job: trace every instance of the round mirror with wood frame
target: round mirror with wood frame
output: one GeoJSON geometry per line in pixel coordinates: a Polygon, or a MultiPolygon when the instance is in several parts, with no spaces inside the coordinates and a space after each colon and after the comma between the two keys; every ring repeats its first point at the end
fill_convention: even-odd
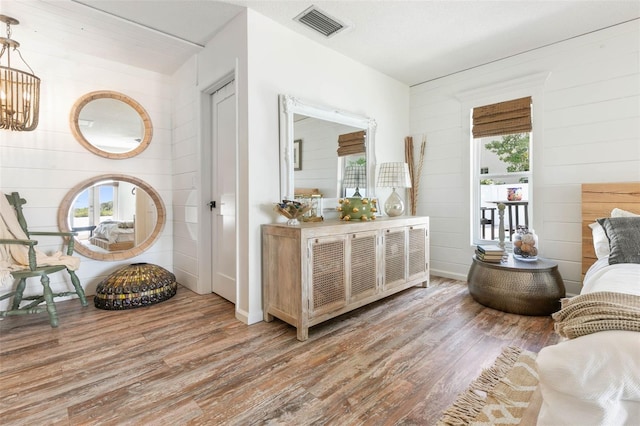
{"type": "Polygon", "coordinates": [[[87,94],[78,99],[71,109],[70,120],[70,127],[73,134],[80,144],[95,154],[109,159],[124,159],[133,157],[145,150],[151,141],[153,132],[151,120],[147,112],[138,102],[126,95],[113,91],[96,91],[87,94]]]}
{"type": "Polygon", "coordinates": [[[95,260],[117,261],[131,258],[140,255],[158,239],[165,225],[167,212],[160,196],[150,185],[135,177],[117,174],[108,174],[94,177],[84,181],[72,188],[63,199],[58,211],[58,225],[61,232],[79,232],[75,239],[75,251],[82,255],[95,260]],[[77,216],[87,216],[84,222],[73,223],[77,216]],[[78,208],[80,198],[86,201],[87,208],[82,205],[84,211],[78,208]],[[108,188],[107,195],[103,195],[103,188],[108,188]],[[136,205],[127,210],[126,205],[136,205]],[[125,209],[129,213],[122,213],[125,209]],[[123,237],[120,241],[119,234],[123,237]]]}

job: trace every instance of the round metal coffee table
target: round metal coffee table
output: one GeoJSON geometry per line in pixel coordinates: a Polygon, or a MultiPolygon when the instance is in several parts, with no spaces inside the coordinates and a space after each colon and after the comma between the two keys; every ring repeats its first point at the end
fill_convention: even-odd
{"type": "Polygon", "coordinates": [[[510,254],[508,261],[503,263],[492,263],[481,261],[474,256],[467,278],[469,291],[474,300],[486,306],[506,312],[525,315],[550,315],[560,309],[560,299],[566,296],[565,289],[562,277],[559,272],[557,263],[538,257],[537,261],[523,261],[515,259],[510,254]]]}

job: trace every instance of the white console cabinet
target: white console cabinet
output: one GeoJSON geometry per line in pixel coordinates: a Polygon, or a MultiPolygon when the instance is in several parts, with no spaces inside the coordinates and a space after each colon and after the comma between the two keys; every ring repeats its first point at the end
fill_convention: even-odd
{"type": "Polygon", "coordinates": [[[373,221],[362,222],[358,221],[350,222],[341,221],[305,223],[295,226],[280,224],[262,225],[263,294],[265,322],[276,317],[296,327],[298,340],[307,340],[309,327],[415,285],[427,286],[429,279],[429,217],[400,217],[395,218],[379,218],[373,221]]]}

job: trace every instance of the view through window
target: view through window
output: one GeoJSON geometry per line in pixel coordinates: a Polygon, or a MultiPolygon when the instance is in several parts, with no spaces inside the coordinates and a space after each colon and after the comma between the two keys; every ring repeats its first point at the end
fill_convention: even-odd
{"type": "Polygon", "coordinates": [[[476,183],[479,194],[479,228],[476,234],[479,240],[498,240],[498,230],[499,216],[497,207],[499,203],[505,204],[504,219],[505,239],[510,240],[509,236],[520,225],[529,226],[529,211],[530,149],[531,133],[516,133],[518,134],[484,137],[474,141],[479,144],[478,155],[479,165],[476,183]]]}
{"type": "Polygon", "coordinates": [[[93,230],[98,224],[108,220],[114,219],[114,204],[117,203],[117,193],[118,183],[108,182],[110,183],[101,184],[87,188],[76,197],[70,217],[70,228],[79,232],[78,239],[82,241],[88,240],[93,230]]]}
{"type": "Polygon", "coordinates": [[[504,217],[505,240],[509,242],[512,233],[522,226],[530,227],[530,212],[531,152],[532,142],[531,97],[527,97],[479,107],[472,109],[472,142],[474,146],[473,168],[475,172],[472,191],[475,199],[472,217],[474,222],[472,228],[474,242],[495,241],[499,239],[499,204],[505,204],[504,217]]]}

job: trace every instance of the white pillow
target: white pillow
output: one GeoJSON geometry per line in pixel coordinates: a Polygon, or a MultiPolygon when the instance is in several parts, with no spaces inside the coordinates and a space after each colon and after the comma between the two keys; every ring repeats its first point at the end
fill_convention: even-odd
{"type": "Polygon", "coordinates": [[[601,259],[609,256],[610,252],[609,241],[603,227],[597,222],[588,224],[592,231],[593,243],[595,251],[596,257],[599,259],[601,259]]]}
{"type": "Polygon", "coordinates": [[[640,214],[635,214],[635,213],[624,210],[618,208],[614,208],[611,213],[611,217],[636,217],[640,216],[640,214]]]}

